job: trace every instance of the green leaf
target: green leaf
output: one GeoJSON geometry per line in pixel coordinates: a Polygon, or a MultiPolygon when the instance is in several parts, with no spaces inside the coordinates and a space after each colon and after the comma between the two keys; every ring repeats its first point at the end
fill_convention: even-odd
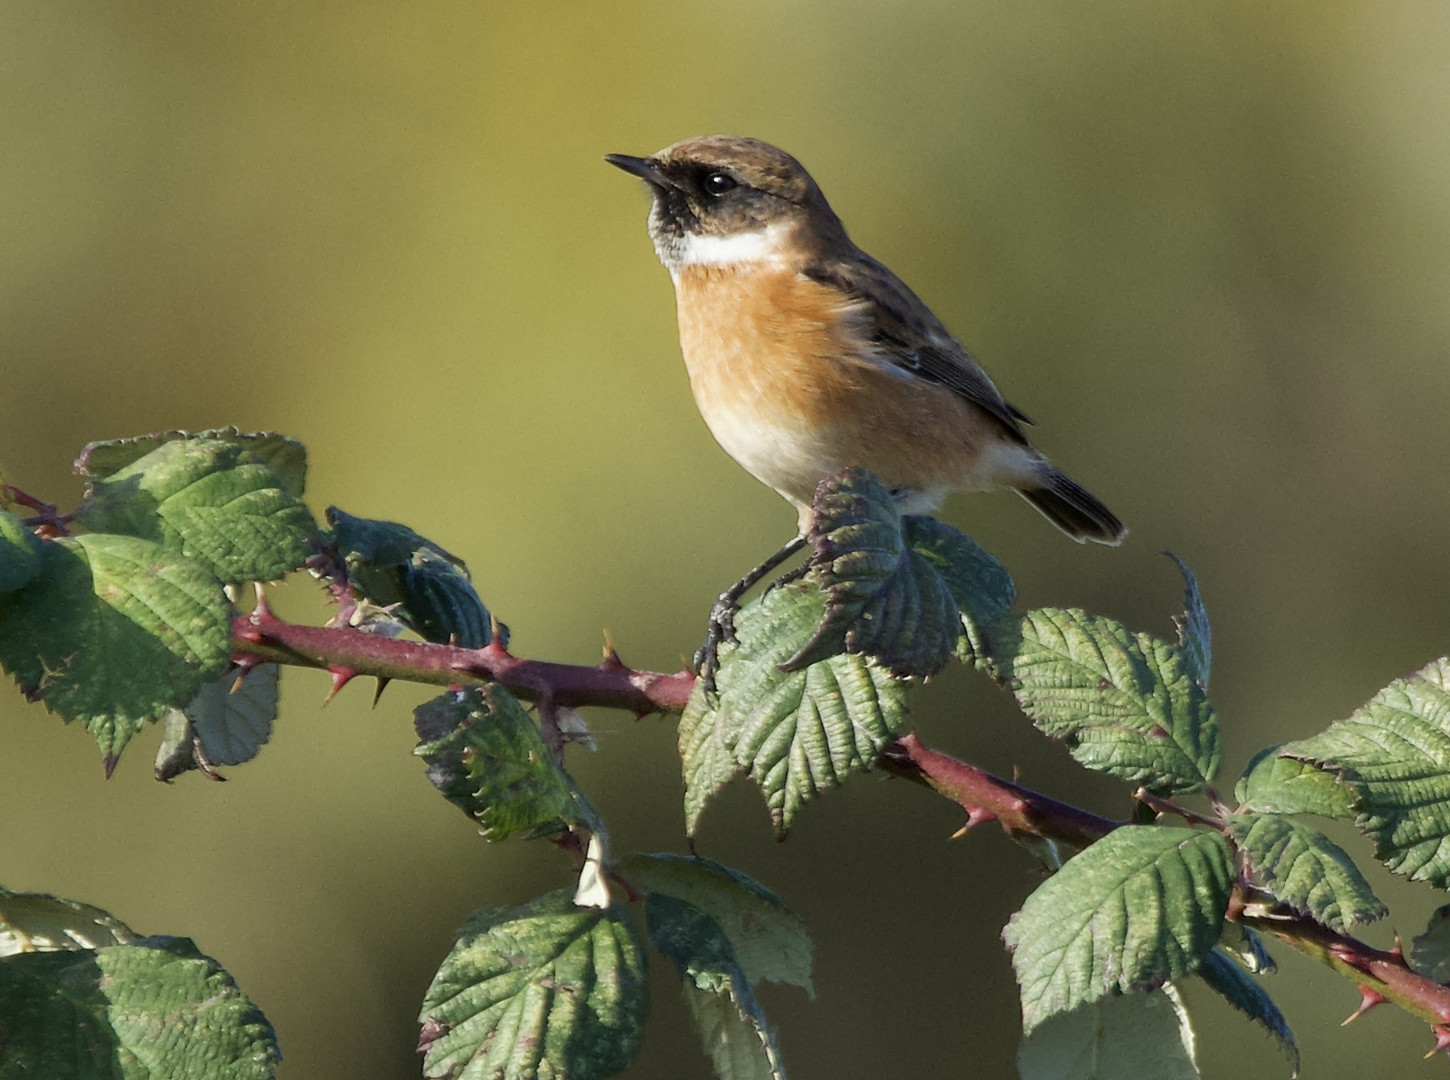
{"type": "Polygon", "coordinates": [[[1300,914],[1307,914],[1330,928],[1343,932],[1355,924],[1373,921],[1388,913],[1348,855],[1318,830],[1292,818],[1274,814],[1249,814],[1230,817],[1230,828],[1244,858],[1251,882],[1300,914]]]}
{"type": "Polygon", "coordinates": [[[802,668],[843,651],[871,656],[898,675],[930,675],[945,667],[961,634],[959,613],[949,590],[930,563],[915,555],[907,545],[895,497],[868,472],[854,468],[822,481],[815,494],[809,538],[813,547],[810,575],[827,600],[825,612],[811,638],[783,665],[789,669],[802,668]]]}
{"type": "Polygon", "coordinates": [[[1227,922],[1217,948],[1222,952],[1232,957],[1247,971],[1254,974],[1274,974],[1277,970],[1277,965],[1265,946],[1262,936],[1256,931],[1237,922],[1227,922]]]}
{"type": "Polygon", "coordinates": [[[104,479],[129,466],[164,444],[177,441],[202,440],[230,444],[244,450],[255,460],[269,467],[289,493],[299,498],[304,494],[307,460],[304,444],[290,438],[271,432],[243,433],[233,426],[192,433],[175,430],[128,438],[88,443],[75,463],[75,471],[92,481],[104,479]]]}
{"type": "Polygon", "coordinates": [[[575,907],[569,890],[560,890],[515,909],[480,909],[471,916],[425,995],[419,1049],[424,1055],[423,1076],[529,1080],[553,1077],[587,1080],[620,1072],[635,1055],[648,1000],[642,951],[625,912],[618,905],[608,909],[575,907]]]}
{"type": "Polygon", "coordinates": [[[997,559],[971,539],[952,527],[928,517],[911,516],[904,518],[907,539],[915,556],[935,569],[955,600],[960,614],[962,631],[956,645],[957,658],[965,664],[986,667],[992,654],[992,631],[1015,600],[1015,586],[1010,576],[997,559]]]}
{"type": "Polygon", "coordinates": [[[89,905],[45,894],[16,892],[0,887],[0,959],[26,953],[68,950],[92,950],[133,941],[138,935],[108,913],[89,905]]]}
{"type": "Polygon", "coordinates": [[[261,664],[247,670],[244,677],[229,669],[221,678],[202,687],[183,710],[170,710],[165,720],[165,733],[154,771],[158,780],[169,781],[187,770],[200,769],[216,779],[215,766],[241,764],[254,758],[270,737],[279,699],[279,669],[277,664],[261,664]]]}
{"type": "Polygon", "coordinates": [[[710,696],[703,679],[697,679],[680,719],[678,729],[678,748],[682,761],[686,834],[694,837],[701,816],[708,802],[732,779],[741,772],[726,741],[727,732],[719,722],[718,698],[710,696]]]}
{"type": "Polygon", "coordinates": [[[25,586],[40,572],[43,560],[42,543],[31,530],[24,525],[19,518],[4,510],[0,510],[0,594],[14,592],[25,586]]]}
{"type": "Polygon", "coordinates": [[[1209,684],[1212,653],[1211,628],[1196,577],[1183,560],[1171,552],[1166,552],[1178,567],[1185,580],[1185,612],[1180,616],[1175,616],[1173,621],[1179,633],[1179,646],[1184,655],[1185,663],[1197,684],[1206,694],[1209,684]]]}
{"type": "Polygon", "coordinates": [[[13,956],[0,964],[0,1028],[3,1032],[3,1075],[7,1077],[43,1077],[47,1080],[148,1080],[185,1077],[189,1080],[264,1080],[273,1076],[281,1056],[270,1024],[224,969],[184,938],[149,937],[92,951],[58,951],[13,956]]]}
{"type": "Polygon", "coordinates": [[[269,739],[273,723],[276,719],[279,696],[279,667],[275,664],[260,664],[248,670],[243,678],[228,671],[221,679],[204,686],[183,711],[191,722],[206,761],[213,765],[238,765],[252,759],[269,739]]]}
{"type": "Polygon", "coordinates": [[[975,648],[972,637],[1010,606],[1013,586],[998,562],[957,530],[928,518],[900,516],[895,497],[870,474],[860,469],[850,469],[821,483],[813,502],[811,579],[827,598],[826,612],[809,640],[783,666],[793,671],[843,651],[870,656],[898,676],[929,675],[942,670],[954,654],[969,658],[975,648]]]}
{"type": "Polygon", "coordinates": [[[421,741],[413,752],[426,762],[428,779],[452,802],[480,824],[482,834],[493,842],[518,834],[528,837],[553,835],[580,823],[599,833],[600,825],[592,807],[550,754],[536,725],[513,695],[500,686],[492,685],[449,692],[415,709],[415,728],[421,741]]]}
{"type": "Polygon", "coordinates": [[[710,859],[665,853],[630,855],[619,861],[615,869],[636,889],[685,901],[707,914],[723,931],[744,974],[752,986],[766,980],[795,985],[814,995],[811,973],[813,946],[803,920],[787,907],[777,895],[744,874],[710,859]]]}
{"type": "Polygon", "coordinates": [[[1141,1077],[1156,1080],[1197,1080],[1195,1038],[1190,1019],[1179,996],[1170,983],[1158,991],[1107,997],[1052,1017],[1023,1038],[1017,1058],[1019,1080],[1121,1080],[1126,1077],[1141,1077]]]}
{"type": "MultiPolygon", "coordinates": [[[[465,563],[405,526],[395,523],[354,517],[330,506],[326,516],[355,589],[373,603],[384,606],[399,605],[398,616],[425,640],[480,649],[491,641],[491,617],[472,585],[465,563]]],[[[506,631],[500,644],[507,646],[506,631]]]]}
{"type": "Polygon", "coordinates": [[[645,905],[650,944],[675,962],[705,1050],[721,1080],[786,1080],[775,1038],[727,935],[712,917],[690,903],[665,894],[651,893],[645,905]]]}
{"type": "Polygon", "coordinates": [[[999,662],[1022,709],[1046,735],[1067,741],[1074,758],[1086,766],[1159,791],[1173,793],[1197,790],[1211,780],[1223,754],[1214,710],[1193,676],[1180,648],[1144,634],[1133,634],[1117,621],[1079,611],[1046,608],[1026,612],[1011,633],[1004,626],[999,641],[999,662]]]}
{"type": "Polygon", "coordinates": [[[1303,761],[1280,756],[1283,746],[1273,746],[1260,751],[1249,762],[1235,787],[1235,795],[1244,810],[1266,813],[1291,814],[1313,814],[1338,820],[1350,820],[1354,815],[1351,791],[1332,774],[1303,761]]]}
{"type": "Polygon", "coordinates": [[[105,477],[92,480],[75,517],[88,528],[100,532],[119,533],[151,540],[200,562],[226,583],[277,579],[304,564],[319,533],[309,511],[269,467],[240,444],[196,436],[166,442],[105,477]]]}
{"type": "Polygon", "coordinates": [[[850,774],[871,769],[881,749],[905,725],[905,683],[863,656],[837,655],[798,671],[783,671],[781,665],[798,653],[825,612],[826,602],[819,592],[806,584],[776,587],[740,611],[735,622],[739,645],[722,647],[716,680],[718,700],[713,699],[698,682],[682,717],[679,734],[686,784],[686,831],[693,834],[705,802],[737,771],[744,771],[762,788],[778,836],[784,836],[800,807],[818,793],[839,785],[850,774]]]}
{"type": "Polygon", "coordinates": [[[40,700],[67,721],[80,721],[95,738],[110,762],[145,722],[163,718],[168,708],[187,703],[204,683],[218,676],[229,662],[231,609],[217,580],[196,564],[166,554],[152,542],[119,535],[88,535],[46,542],[42,572],[26,589],[9,597],[0,612],[0,661],[30,698],[40,700]]]}
{"type": "Polygon", "coordinates": [[[1247,1017],[1265,1028],[1291,1063],[1292,1068],[1291,1077],[1298,1077],[1301,1064],[1300,1053],[1294,1036],[1284,1016],[1267,992],[1221,949],[1214,949],[1205,959],[1197,974],[1232,1006],[1247,1017]]]}
{"type": "Polygon", "coordinates": [[[1048,1017],[1100,999],[1110,993],[1149,990],[1194,972],[1219,938],[1234,876],[1229,846],[1221,834],[1162,826],[1122,826],[1082,851],[1034,891],[1003,932],[1021,989],[1024,1030],[1030,1032],[1048,1017]]]}
{"type": "Polygon", "coordinates": [[[1411,947],[1407,960],[1409,965],[1417,974],[1443,985],[1450,985],[1450,904],[1439,907],[1429,918],[1426,930],[1412,939],[1411,947]]]}
{"type": "Polygon", "coordinates": [[[1409,677],[1392,682],[1346,720],[1336,722],[1318,736],[1286,745],[1280,753],[1336,770],[1355,793],[1356,825],[1374,840],[1377,856],[1393,871],[1443,888],[1450,883],[1450,659],[1441,658],[1409,677]]]}
{"type": "Polygon", "coordinates": [[[163,734],[158,749],[153,770],[153,774],[158,781],[169,782],[191,770],[201,769],[210,777],[220,780],[226,779],[211,770],[208,763],[204,764],[199,749],[199,743],[190,721],[182,710],[170,709],[163,722],[163,734]]]}

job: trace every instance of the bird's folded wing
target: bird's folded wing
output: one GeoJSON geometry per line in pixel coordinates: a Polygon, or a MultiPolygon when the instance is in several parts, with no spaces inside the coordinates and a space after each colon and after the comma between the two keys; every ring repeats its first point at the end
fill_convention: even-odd
{"type": "Polygon", "coordinates": [[[1007,403],[983,370],[914,293],[883,265],[863,254],[851,260],[834,260],[811,267],[806,272],[809,277],[834,288],[860,302],[857,310],[874,324],[869,329],[877,348],[873,358],[911,376],[942,385],[986,411],[1016,440],[1027,443],[1019,423],[1032,423],[1024,413],[1007,403]]]}

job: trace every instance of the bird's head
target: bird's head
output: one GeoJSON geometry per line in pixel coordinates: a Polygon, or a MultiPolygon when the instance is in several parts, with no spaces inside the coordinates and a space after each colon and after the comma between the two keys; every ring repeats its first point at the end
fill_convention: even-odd
{"type": "Polygon", "coordinates": [[[686,139],[645,158],[611,154],[606,161],[648,182],[654,198],[649,218],[649,232],[662,262],[673,273],[691,265],[726,266],[812,256],[825,247],[845,242],[845,231],[815,181],[792,156],[764,142],[744,137],[713,135],[686,139]]]}

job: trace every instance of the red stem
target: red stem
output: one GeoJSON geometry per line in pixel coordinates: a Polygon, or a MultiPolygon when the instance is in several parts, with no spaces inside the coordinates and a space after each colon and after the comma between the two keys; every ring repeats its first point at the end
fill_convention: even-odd
{"type": "MultiPolygon", "coordinates": [[[[478,650],[388,638],[351,629],[302,626],[276,619],[263,604],[251,614],[238,617],[233,626],[233,661],[245,666],[267,661],[322,668],[346,667],[365,675],[441,685],[496,683],[529,700],[546,700],[556,707],[608,706],[645,714],[682,711],[696,679],[688,670],[670,674],[630,669],[611,650],[598,668],[517,658],[495,643],[478,650]]],[[[995,818],[1008,834],[1040,835],[1081,849],[1122,824],[1036,792],[923,745],[914,733],[905,733],[884,748],[880,763],[891,774],[921,783],[961,806],[973,822],[995,818]]],[[[1240,915],[1240,921],[1315,958],[1432,1024],[1450,1023],[1450,989],[1413,973],[1398,950],[1385,952],[1291,912],[1276,911],[1269,915],[1240,915]]],[[[1176,804],[1155,808],[1180,812],[1176,804]]]]}
{"type": "Polygon", "coordinates": [[[609,659],[596,668],[518,658],[495,643],[478,650],[439,644],[393,639],[348,628],[313,627],[284,622],[263,607],[237,618],[233,625],[233,660],[238,663],[277,662],[320,668],[343,666],[365,675],[441,685],[498,683],[524,699],[550,698],[554,706],[575,707],[594,705],[624,709],[640,714],[682,711],[695,681],[688,670],[669,674],[633,670],[609,659]]]}

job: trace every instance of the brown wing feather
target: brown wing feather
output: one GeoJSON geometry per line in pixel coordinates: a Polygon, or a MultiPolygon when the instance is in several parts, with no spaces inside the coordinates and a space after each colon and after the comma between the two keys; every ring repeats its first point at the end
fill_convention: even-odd
{"type": "Polygon", "coordinates": [[[910,375],[945,386],[992,416],[1016,442],[1028,443],[1019,422],[1032,423],[1025,414],[1008,404],[971,355],[956,341],[922,301],[886,267],[858,250],[853,258],[823,261],[805,269],[806,275],[863,302],[862,313],[873,320],[872,335],[880,347],[880,357],[910,375]]]}

